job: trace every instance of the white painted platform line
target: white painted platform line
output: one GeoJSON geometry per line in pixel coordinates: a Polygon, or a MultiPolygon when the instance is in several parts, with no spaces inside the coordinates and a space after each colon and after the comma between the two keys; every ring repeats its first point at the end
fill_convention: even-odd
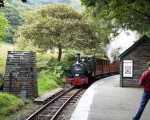
{"type": "Polygon", "coordinates": [[[77,106],[73,114],[72,115],[71,119],[69,120],[87,120],[88,118],[88,117],[90,110],[91,105],[92,105],[95,93],[95,86],[92,85],[89,90],[88,88],[81,98],[78,105],[77,106]]]}

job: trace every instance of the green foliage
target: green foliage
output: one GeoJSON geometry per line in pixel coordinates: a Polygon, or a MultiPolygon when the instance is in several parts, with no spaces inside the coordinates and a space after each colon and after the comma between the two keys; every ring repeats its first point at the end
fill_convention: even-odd
{"type": "Polygon", "coordinates": [[[0,117],[2,118],[14,112],[15,112],[21,108],[24,104],[22,100],[10,94],[4,93],[0,93],[0,117]]]}
{"type": "Polygon", "coordinates": [[[14,38],[13,40],[14,34],[16,31],[17,27],[23,23],[23,15],[24,11],[29,10],[27,9],[32,9],[26,6],[27,5],[22,4],[21,0],[17,1],[19,0],[7,0],[7,1],[5,0],[5,7],[1,8],[0,10],[5,16],[9,22],[10,25],[8,29],[7,30],[6,35],[7,33],[5,40],[4,40],[5,42],[14,43],[14,38]]]}
{"type": "Polygon", "coordinates": [[[65,69],[70,67],[70,65],[72,65],[76,59],[75,56],[77,52],[78,51],[76,51],[72,49],[66,49],[62,63],[63,62],[65,65],[65,69]]]}
{"type": "Polygon", "coordinates": [[[39,94],[41,94],[47,91],[58,87],[62,85],[63,83],[63,75],[64,71],[63,64],[56,62],[56,58],[55,61],[52,60],[49,62],[53,64],[48,64],[47,67],[47,69],[42,70],[39,72],[38,79],[38,84],[39,94]],[[56,63],[52,63],[52,61],[54,62],[56,63]]]}
{"type": "Polygon", "coordinates": [[[64,82],[65,69],[69,68],[71,64],[72,64],[75,59],[73,55],[71,53],[66,55],[65,55],[63,59],[64,60],[60,62],[59,63],[55,57],[51,57],[49,56],[48,58],[48,56],[43,59],[42,55],[38,55],[39,58],[38,59],[39,63],[42,63],[37,66],[41,68],[37,69],[40,70],[38,74],[38,87],[39,93],[40,95],[44,93],[45,92],[58,87],[62,86],[64,82]]]}
{"type": "Polygon", "coordinates": [[[11,43],[13,43],[13,36],[17,28],[17,26],[19,26],[22,22],[23,20],[21,16],[20,15],[20,14],[17,9],[16,9],[11,6],[8,6],[4,7],[2,10],[1,8],[1,12],[3,12],[5,16],[8,20],[10,25],[7,31],[7,36],[4,41],[11,43]]]}
{"type": "Polygon", "coordinates": [[[1,42],[0,45],[0,52],[1,50],[0,59],[0,74],[4,74],[6,61],[7,56],[7,52],[13,50],[14,50],[14,46],[10,44],[4,43],[6,42],[1,42]]]}
{"type": "Polygon", "coordinates": [[[5,32],[6,34],[6,29],[8,26],[8,21],[7,20],[1,12],[0,14],[0,41],[3,41],[6,36],[6,35],[5,32]]]}
{"type": "Polygon", "coordinates": [[[18,25],[19,27],[20,23],[21,25],[22,19],[19,15],[19,12],[13,8],[11,7],[5,7],[3,11],[5,14],[5,15],[7,18],[10,24],[9,28],[7,32],[7,37],[5,39],[6,42],[13,43],[14,42],[13,37],[15,32],[17,28],[18,25]]]}
{"type": "Polygon", "coordinates": [[[88,6],[88,7],[91,6],[95,6],[96,2],[96,0],[81,0],[82,4],[88,6]]]}
{"type": "Polygon", "coordinates": [[[46,92],[47,91],[51,90],[58,87],[59,86],[55,80],[56,80],[56,76],[55,78],[54,73],[50,72],[52,71],[47,70],[43,70],[39,73],[38,78],[38,87],[39,95],[40,95],[46,92]]]}
{"type": "Polygon", "coordinates": [[[14,28],[15,28],[19,25],[21,24],[22,20],[22,18],[18,10],[11,6],[7,6],[4,8],[0,10],[5,14],[5,15],[7,18],[9,22],[12,26],[14,28]]]}
{"type": "Polygon", "coordinates": [[[42,70],[43,69],[48,69],[48,66],[47,65],[52,56],[50,54],[38,53],[37,54],[37,65],[38,71],[42,70]]]}
{"type": "Polygon", "coordinates": [[[77,12],[73,9],[65,5],[48,5],[43,7],[29,13],[27,13],[25,24],[21,26],[18,30],[16,37],[18,42],[17,43],[25,46],[29,43],[32,43],[45,51],[51,49],[58,48],[58,60],[60,60],[62,53],[62,49],[67,48],[86,49],[90,49],[96,46],[95,45],[94,39],[96,39],[95,34],[90,27],[90,26],[86,21],[82,20],[82,16],[77,12]]]}
{"type": "Polygon", "coordinates": [[[141,33],[150,33],[150,27],[149,29],[150,21],[150,16],[149,12],[150,8],[150,2],[147,0],[107,0],[109,1],[103,0],[81,0],[82,2],[92,14],[92,16],[93,16],[100,20],[97,21],[99,21],[103,19],[108,22],[112,24],[110,24],[110,30],[111,28],[112,32],[116,32],[117,30],[121,28],[126,29],[130,29],[137,30],[141,33]]]}

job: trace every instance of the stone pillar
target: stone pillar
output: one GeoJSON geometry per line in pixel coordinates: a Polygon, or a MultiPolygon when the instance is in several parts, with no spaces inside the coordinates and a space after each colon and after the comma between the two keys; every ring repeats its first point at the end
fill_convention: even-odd
{"type": "Polygon", "coordinates": [[[37,81],[36,64],[36,57],[34,52],[28,51],[9,51],[8,54],[6,64],[6,68],[4,78],[4,91],[7,92],[14,94],[23,98],[31,98],[36,97],[38,96],[37,85],[37,81]]]}

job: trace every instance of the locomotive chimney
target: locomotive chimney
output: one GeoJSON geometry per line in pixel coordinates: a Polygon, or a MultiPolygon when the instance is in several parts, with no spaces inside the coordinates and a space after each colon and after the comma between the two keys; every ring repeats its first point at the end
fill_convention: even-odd
{"type": "Polygon", "coordinates": [[[77,61],[80,62],[80,53],[77,53],[77,61]]]}

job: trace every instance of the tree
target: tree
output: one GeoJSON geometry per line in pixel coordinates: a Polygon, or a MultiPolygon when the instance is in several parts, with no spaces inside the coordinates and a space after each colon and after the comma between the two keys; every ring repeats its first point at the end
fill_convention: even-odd
{"type": "Polygon", "coordinates": [[[7,30],[6,34],[7,34],[4,40],[6,42],[11,43],[15,42],[13,40],[14,34],[18,26],[22,24],[23,23],[23,19],[19,12],[20,11],[13,6],[13,5],[8,4],[3,8],[1,8],[1,12],[4,14],[7,19],[9,23],[10,24],[8,29],[7,30]]]}
{"type": "Polygon", "coordinates": [[[17,27],[23,23],[23,15],[24,11],[31,9],[32,8],[26,5],[27,4],[23,4],[21,0],[4,0],[5,6],[6,7],[2,7],[0,10],[0,12],[4,14],[4,15],[7,19],[9,23],[9,28],[7,29],[6,36],[4,41],[10,43],[14,43],[14,39],[13,41],[15,30],[16,32],[17,27]]]}
{"type": "Polygon", "coordinates": [[[95,45],[95,41],[94,41],[96,38],[95,34],[90,27],[90,26],[86,21],[82,20],[82,16],[72,8],[65,5],[47,5],[43,7],[29,13],[28,11],[25,21],[25,22],[18,30],[16,37],[17,37],[17,43],[21,43],[22,47],[28,43],[32,43],[42,49],[46,51],[50,49],[57,48],[59,52],[58,53],[58,59],[60,62],[62,54],[62,49],[67,48],[73,48],[81,50],[87,49],[91,49],[96,46],[95,45]]]}
{"type": "Polygon", "coordinates": [[[145,33],[150,34],[150,14],[149,9],[150,11],[150,1],[148,0],[81,0],[83,5],[85,5],[90,12],[92,12],[92,16],[98,18],[99,21],[103,19],[105,20],[103,21],[109,21],[107,22],[111,23],[111,30],[114,32],[121,28],[122,29],[130,29],[139,31],[140,33],[147,34],[145,33]]]}
{"type": "Polygon", "coordinates": [[[7,20],[1,12],[0,15],[0,41],[1,41],[6,37],[5,34],[6,36],[5,32],[6,34],[6,29],[8,26],[8,21],[7,20]]]}

